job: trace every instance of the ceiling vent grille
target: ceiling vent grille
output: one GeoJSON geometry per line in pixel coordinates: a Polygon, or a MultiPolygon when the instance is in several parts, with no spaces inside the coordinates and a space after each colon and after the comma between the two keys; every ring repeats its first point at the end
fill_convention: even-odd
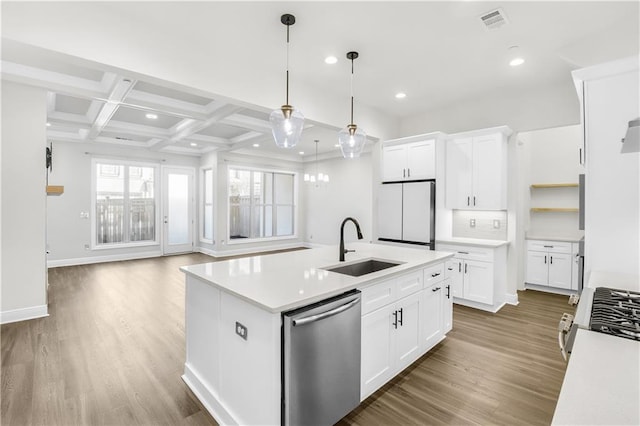
{"type": "Polygon", "coordinates": [[[480,19],[484,25],[486,30],[493,30],[498,28],[503,25],[509,23],[506,15],[502,9],[499,8],[484,14],[480,18],[480,19]]]}

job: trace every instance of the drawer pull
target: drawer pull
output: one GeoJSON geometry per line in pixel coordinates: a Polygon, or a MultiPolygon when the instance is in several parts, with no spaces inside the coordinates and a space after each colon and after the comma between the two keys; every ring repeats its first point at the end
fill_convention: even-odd
{"type": "Polygon", "coordinates": [[[468,252],[460,251],[456,252],[460,254],[464,254],[468,255],[470,253],[468,252]]]}
{"type": "Polygon", "coordinates": [[[544,245],[545,248],[554,248],[554,246],[552,245],[544,245]]]}
{"type": "Polygon", "coordinates": [[[436,273],[431,275],[432,277],[433,278],[434,278],[440,275],[440,273],[436,273]]]}
{"type": "Polygon", "coordinates": [[[450,271],[451,271],[454,269],[450,267],[446,268],[450,271]]]}
{"type": "Polygon", "coordinates": [[[432,289],[432,292],[435,292],[440,290],[442,288],[440,287],[436,287],[432,289]]]}

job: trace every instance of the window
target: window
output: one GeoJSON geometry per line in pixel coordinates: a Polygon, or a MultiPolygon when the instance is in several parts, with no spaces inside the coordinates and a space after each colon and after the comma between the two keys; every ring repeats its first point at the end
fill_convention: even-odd
{"type": "Polygon", "coordinates": [[[157,166],[139,163],[104,160],[93,160],[94,190],[94,247],[103,247],[117,245],[137,245],[156,242],[156,180],[157,166]]]}
{"type": "Polygon", "coordinates": [[[230,168],[228,188],[229,200],[229,241],[239,241],[245,239],[268,238],[294,236],[294,229],[295,206],[294,202],[295,180],[295,173],[230,168]]]}
{"type": "Polygon", "coordinates": [[[201,199],[202,225],[201,240],[208,242],[213,242],[213,174],[213,169],[202,169],[202,195],[201,199]]]}

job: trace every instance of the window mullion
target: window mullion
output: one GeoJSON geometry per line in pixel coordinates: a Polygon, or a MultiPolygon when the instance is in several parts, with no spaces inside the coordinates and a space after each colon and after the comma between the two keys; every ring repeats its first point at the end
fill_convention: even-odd
{"type": "Polygon", "coordinates": [[[123,242],[128,243],[130,242],[130,235],[129,231],[130,223],[130,212],[129,185],[129,178],[130,166],[126,165],[124,168],[124,180],[123,203],[123,218],[124,216],[123,225],[123,242]]]}

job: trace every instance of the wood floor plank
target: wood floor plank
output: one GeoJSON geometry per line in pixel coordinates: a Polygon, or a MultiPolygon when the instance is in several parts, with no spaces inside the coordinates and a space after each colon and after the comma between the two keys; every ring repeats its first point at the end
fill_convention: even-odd
{"type": "MultiPolygon", "coordinates": [[[[217,424],[181,379],[185,356],[184,325],[184,276],[179,270],[180,266],[217,260],[202,254],[191,254],[158,258],[49,269],[50,294],[49,317],[1,326],[1,424],[11,426],[44,425],[170,425],[200,426],[217,424]]],[[[340,425],[511,425],[544,425],[550,423],[566,367],[558,351],[555,330],[561,314],[569,309],[566,297],[532,291],[519,292],[520,306],[505,306],[497,315],[458,305],[454,306],[454,328],[447,338],[340,421],[340,425]]]]}

